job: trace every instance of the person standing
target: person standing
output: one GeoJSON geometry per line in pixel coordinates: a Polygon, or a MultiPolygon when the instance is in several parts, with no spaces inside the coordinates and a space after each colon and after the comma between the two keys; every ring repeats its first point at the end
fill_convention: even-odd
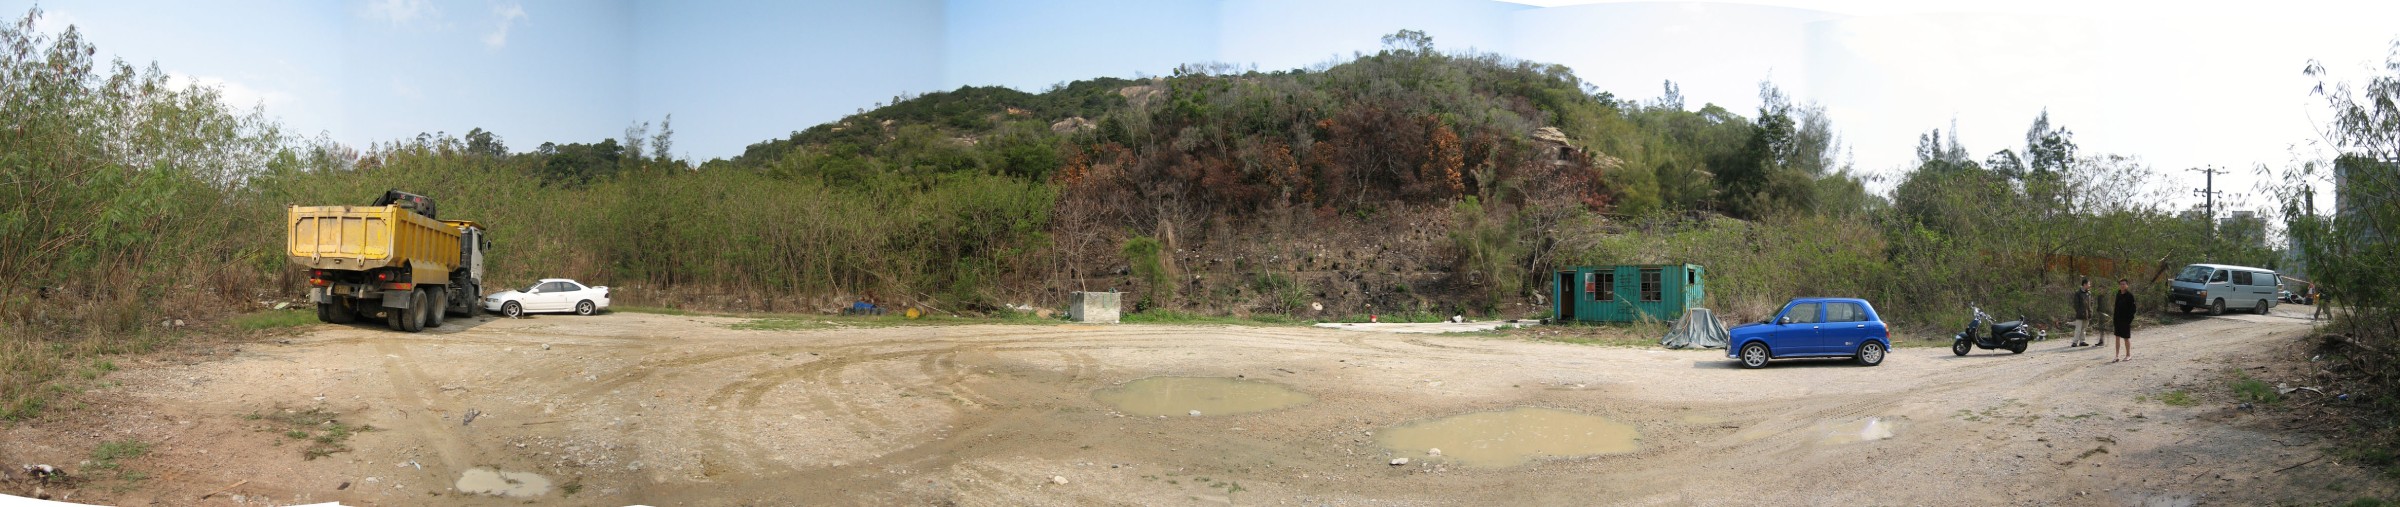
{"type": "Polygon", "coordinates": [[[2115,298],[2113,316],[2113,332],[2119,339],[2119,345],[2115,348],[2117,357],[2111,362],[2118,362],[2130,360],[2131,351],[2130,334],[2136,309],[2133,295],[2131,294],[2129,280],[2119,278],[2119,291],[2115,298]]]}
{"type": "Polygon", "coordinates": [[[2074,337],[2071,347],[2079,347],[2087,345],[2085,338],[2086,326],[2089,318],[2090,284],[2088,276],[2081,278],[2078,289],[2072,296],[2072,304],[2074,308],[2074,337]]]}
{"type": "Polygon", "coordinates": [[[2325,295],[2318,290],[2315,283],[2311,282],[2309,288],[2309,302],[2313,308],[2311,320],[2314,321],[2318,320],[2322,317],[2330,315],[2329,308],[2325,295]]]}

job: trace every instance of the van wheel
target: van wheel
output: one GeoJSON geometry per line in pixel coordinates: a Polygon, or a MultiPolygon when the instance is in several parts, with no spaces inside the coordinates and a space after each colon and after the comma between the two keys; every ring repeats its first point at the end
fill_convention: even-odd
{"type": "Polygon", "coordinates": [[[2225,301],[2220,297],[2212,303],[2210,309],[2210,315],[2215,316],[2220,316],[2226,313],[2225,301]]]}
{"type": "Polygon", "coordinates": [[[2270,310],[2267,300],[2262,298],[2255,303],[2254,312],[2259,315],[2268,315],[2270,310]]]}
{"type": "Polygon", "coordinates": [[[2185,314],[2189,314],[2193,312],[2194,307],[2187,305],[2181,305],[2180,308],[2181,312],[2185,314]]]}

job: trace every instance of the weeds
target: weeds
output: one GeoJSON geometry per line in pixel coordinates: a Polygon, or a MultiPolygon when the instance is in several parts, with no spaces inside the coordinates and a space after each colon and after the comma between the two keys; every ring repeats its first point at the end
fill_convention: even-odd
{"type": "Polygon", "coordinates": [[[247,420],[265,420],[273,423],[263,431],[281,430],[281,435],[289,439],[306,442],[306,446],[302,450],[303,458],[309,460],[351,450],[346,441],[357,433],[374,431],[374,427],[366,425],[353,426],[337,421],[336,415],[321,408],[313,408],[305,411],[279,410],[265,414],[253,413],[242,416],[247,420]]]}
{"type": "Polygon", "coordinates": [[[2246,402],[2264,405],[2276,403],[2281,400],[2281,395],[2277,393],[2275,387],[2263,381],[2245,375],[2233,381],[2231,387],[2235,394],[2237,399],[2246,402]]]}
{"type": "Polygon", "coordinates": [[[2187,391],[2177,390],[2165,393],[2159,396],[2157,400],[2166,405],[2182,407],[2194,406],[2198,404],[2198,400],[2194,399],[2187,391]]]}
{"type": "Polygon", "coordinates": [[[85,467],[87,471],[102,471],[111,473],[114,479],[131,482],[148,478],[148,474],[124,469],[123,461],[138,458],[148,453],[152,445],[138,440],[129,439],[104,442],[92,450],[90,464],[85,467]]]}
{"type": "Polygon", "coordinates": [[[318,321],[313,311],[287,310],[273,310],[269,311],[238,315],[230,319],[230,323],[236,328],[249,331],[257,331],[301,326],[318,323],[318,321]]]}
{"type": "Polygon", "coordinates": [[[1221,325],[1297,325],[1302,324],[1279,315],[1270,315],[1247,318],[1227,316],[1215,316],[1161,309],[1154,309],[1120,316],[1123,323],[1144,324],[1221,325]]]}

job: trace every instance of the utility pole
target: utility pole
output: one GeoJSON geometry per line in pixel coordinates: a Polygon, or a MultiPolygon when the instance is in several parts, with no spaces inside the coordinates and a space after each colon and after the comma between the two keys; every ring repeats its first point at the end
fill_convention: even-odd
{"type": "Polygon", "coordinates": [[[2204,188],[2193,192],[2204,197],[2204,217],[2206,228],[2209,234],[2209,238],[2213,240],[2216,227],[2213,205],[2214,199],[2217,195],[2223,193],[2213,189],[2213,176],[2227,172],[2212,167],[2187,169],[2187,171],[2199,172],[2204,174],[2204,188]]]}

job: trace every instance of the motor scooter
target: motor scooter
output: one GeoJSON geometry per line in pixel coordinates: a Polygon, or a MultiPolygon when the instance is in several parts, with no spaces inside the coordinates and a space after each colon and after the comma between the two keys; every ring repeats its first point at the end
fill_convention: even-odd
{"type": "Polygon", "coordinates": [[[1991,324],[1988,334],[1982,332],[1983,323],[1992,319],[1989,315],[1971,303],[1971,319],[1963,331],[1954,336],[1954,342],[1951,348],[1955,355],[1964,356],[1974,348],[1980,348],[1990,350],[2008,350],[2013,353],[2023,353],[2034,337],[2022,318],[2012,321],[1991,324]]]}

